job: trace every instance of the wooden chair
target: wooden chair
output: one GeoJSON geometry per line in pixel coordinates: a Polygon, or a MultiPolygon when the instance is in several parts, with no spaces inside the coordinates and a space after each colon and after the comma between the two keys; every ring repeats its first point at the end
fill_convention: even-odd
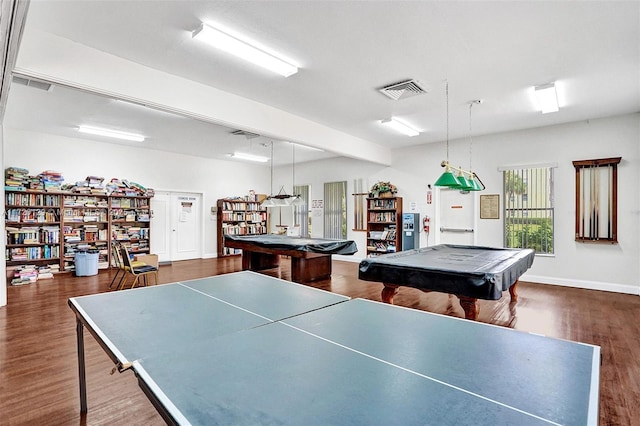
{"type": "MultiPolygon", "coordinates": [[[[135,276],[130,288],[134,288],[139,281],[141,276],[145,286],[147,283],[146,279],[147,275],[154,275],[155,279],[155,284],[158,284],[158,267],[139,262],[135,262],[131,260],[128,250],[124,245],[120,245],[120,258],[124,267],[125,273],[135,276]]],[[[117,288],[122,289],[127,285],[126,275],[117,288]]]]}

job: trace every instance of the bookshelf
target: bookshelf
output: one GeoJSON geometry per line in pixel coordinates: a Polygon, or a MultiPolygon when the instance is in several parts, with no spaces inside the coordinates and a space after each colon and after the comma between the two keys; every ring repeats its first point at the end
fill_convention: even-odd
{"type": "Polygon", "coordinates": [[[98,269],[110,268],[111,260],[110,240],[114,238],[126,245],[131,253],[150,253],[150,196],[121,196],[101,194],[87,194],[59,191],[29,190],[13,190],[5,188],[5,225],[6,241],[5,258],[8,280],[13,284],[20,284],[29,282],[28,276],[34,276],[51,278],[53,274],[60,272],[72,272],[75,268],[75,254],[78,250],[93,249],[98,250],[98,269]]]}
{"type": "Polygon", "coordinates": [[[402,197],[380,197],[378,198],[367,198],[367,257],[375,256],[387,253],[402,251],[402,245],[401,224],[402,218],[402,197]]]}
{"type": "Polygon", "coordinates": [[[98,250],[98,269],[107,269],[110,263],[109,236],[109,197],[105,195],[64,194],[63,199],[61,222],[64,241],[63,250],[63,270],[68,271],[75,271],[75,255],[77,251],[98,250]]]}
{"type": "Polygon", "coordinates": [[[242,250],[226,247],[224,245],[224,235],[258,235],[267,233],[267,210],[261,206],[259,201],[249,201],[241,199],[219,199],[217,202],[217,232],[218,246],[217,253],[218,257],[240,254],[242,250]]]}
{"type": "Polygon", "coordinates": [[[117,240],[126,247],[131,254],[150,253],[150,219],[151,215],[150,204],[151,197],[141,196],[109,196],[109,210],[112,239],[117,240]]]}
{"type": "Polygon", "coordinates": [[[6,249],[5,255],[7,270],[10,275],[17,267],[27,266],[58,271],[60,266],[61,241],[60,236],[60,217],[61,195],[54,193],[45,193],[38,191],[17,191],[5,190],[5,215],[6,249]]]}

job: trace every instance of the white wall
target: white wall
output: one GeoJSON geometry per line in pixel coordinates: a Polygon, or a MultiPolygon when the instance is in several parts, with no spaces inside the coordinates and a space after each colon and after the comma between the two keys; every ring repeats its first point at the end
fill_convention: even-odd
{"type": "MultiPolygon", "coordinates": [[[[640,294],[640,219],[640,192],[637,188],[640,183],[640,114],[628,115],[508,133],[474,137],[472,166],[488,188],[480,194],[499,194],[502,209],[502,174],[497,170],[499,166],[536,164],[556,162],[558,166],[555,171],[555,256],[536,256],[533,266],[522,279],[537,282],[640,294]],[[618,233],[619,245],[578,243],[574,241],[575,199],[575,170],[571,161],[578,160],[622,156],[619,168],[618,233]]],[[[390,168],[350,159],[329,160],[296,166],[296,184],[311,184],[313,198],[322,199],[323,182],[347,180],[351,195],[353,179],[362,178],[369,186],[379,180],[389,180],[398,186],[407,211],[410,201],[415,201],[422,218],[426,214],[434,217],[437,204],[426,205],[427,184],[432,184],[443,171],[439,164],[446,156],[445,144],[441,143],[396,150],[390,168]]],[[[477,231],[478,245],[503,246],[503,220],[480,219],[477,231]]],[[[449,158],[452,163],[465,168],[469,168],[469,140],[450,141],[449,158]]],[[[353,219],[351,209],[348,215],[349,238],[355,240],[361,249],[354,259],[365,256],[365,233],[352,231],[353,219]]],[[[321,218],[313,222],[314,235],[321,235],[321,218]]],[[[433,230],[428,241],[421,234],[421,245],[434,244],[433,230]]],[[[348,196],[348,208],[352,209],[353,197],[348,196]]]]}
{"type": "Polygon", "coordinates": [[[126,179],[157,190],[200,192],[204,194],[203,202],[204,232],[204,257],[213,257],[216,253],[216,217],[210,213],[210,207],[215,206],[217,199],[229,196],[244,196],[252,189],[259,193],[268,193],[269,168],[235,161],[224,161],[202,158],[140,148],[103,143],[77,138],[68,138],[33,132],[5,128],[4,141],[4,167],[16,166],[26,168],[33,176],[47,169],[62,172],[66,184],[82,181],[89,175],[97,175],[105,178],[105,182],[113,178],[126,179]]]}
{"type": "MultiPolygon", "coordinates": [[[[629,115],[473,138],[473,167],[488,188],[481,194],[499,194],[502,206],[502,177],[497,167],[554,162],[558,164],[555,174],[555,256],[537,256],[533,266],[523,278],[530,281],[640,294],[640,194],[640,114],[629,115]],[[618,245],[575,243],[574,238],[574,160],[613,157],[623,157],[619,166],[618,245]]],[[[63,173],[67,181],[83,180],[87,175],[96,174],[108,179],[112,177],[125,178],[159,190],[178,190],[205,193],[205,217],[209,218],[208,209],[219,198],[230,195],[242,195],[252,188],[261,193],[270,193],[269,168],[235,162],[219,161],[136,148],[130,148],[78,139],[64,138],[5,128],[4,165],[26,167],[33,175],[49,168],[63,173]]],[[[411,201],[415,201],[421,216],[428,214],[433,217],[437,206],[426,204],[427,185],[433,183],[442,172],[440,163],[445,157],[445,144],[439,143],[396,150],[390,167],[353,159],[341,158],[296,165],[296,184],[311,184],[311,199],[323,199],[323,183],[346,180],[348,184],[348,238],[355,240],[360,250],[353,258],[345,255],[342,259],[357,261],[365,256],[365,232],[353,232],[353,179],[362,178],[368,187],[379,180],[389,180],[396,184],[407,208],[411,201]]],[[[502,220],[478,220],[478,245],[503,246],[502,220]]],[[[453,164],[468,167],[469,140],[450,141],[449,158],[453,164]]],[[[289,166],[275,169],[273,188],[276,193],[283,184],[287,192],[291,194],[292,170],[289,166]]],[[[215,221],[205,220],[205,254],[215,254],[215,221]]],[[[313,236],[323,236],[322,217],[313,218],[313,236]]],[[[421,235],[421,246],[434,244],[433,231],[428,241],[421,235]]]]}

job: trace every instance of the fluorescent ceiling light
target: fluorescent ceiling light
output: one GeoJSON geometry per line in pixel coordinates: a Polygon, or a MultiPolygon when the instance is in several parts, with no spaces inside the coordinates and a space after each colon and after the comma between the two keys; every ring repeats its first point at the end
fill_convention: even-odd
{"type": "Polygon", "coordinates": [[[415,129],[402,121],[392,117],[392,118],[386,120],[382,120],[381,123],[399,132],[411,137],[418,135],[420,132],[415,129]]]}
{"type": "Polygon", "coordinates": [[[114,138],[132,141],[139,142],[143,142],[146,138],[142,135],[112,130],[99,128],[88,126],[82,125],[78,127],[78,132],[84,133],[114,138]]]}
{"type": "Polygon", "coordinates": [[[229,155],[233,158],[234,158],[251,161],[260,162],[266,162],[270,159],[267,157],[253,155],[239,152],[235,152],[235,153],[229,155]]]}
{"type": "Polygon", "coordinates": [[[202,23],[200,27],[193,32],[193,38],[203,41],[219,49],[284,76],[287,77],[298,72],[298,67],[277,56],[238,38],[212,26],[202,23]]]}
{"type": "Polygon", "coordinates": [[[554,83],[550,83],[545,85],[537,86],[534,89],[535,93],[538,103],[539,108],[544,115],[544,113],[557,112],[559,109],[558,100],[555,85],[554,83]]]}

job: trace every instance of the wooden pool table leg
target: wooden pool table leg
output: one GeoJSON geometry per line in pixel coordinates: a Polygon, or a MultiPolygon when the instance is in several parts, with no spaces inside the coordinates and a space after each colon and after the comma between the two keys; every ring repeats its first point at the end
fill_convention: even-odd
{"type": "Polygon", "coordinates": [[[456,295],[460,302],[460,304],[463,309],[465,313],[465,319],[476,320],[479,314],[479,308],[477,302],[477,298],[473,298],[465,296],[460,295],[456,295]]]}
{"type": "Polygon", "coordinates": [[[518,299],[517,289],[517,285],[519,281],[516,281],[509,289],[510,296],[512,301],[517,301],[518,299]]]}
{"type": "Polygon", "coordinates": [[[400,286],[392,284],[384,283],[384,287],[381,294],[381,298],[384,303],[393,304],[393,299],[394,295],[398,292],[399,287],[400,286]]]}

